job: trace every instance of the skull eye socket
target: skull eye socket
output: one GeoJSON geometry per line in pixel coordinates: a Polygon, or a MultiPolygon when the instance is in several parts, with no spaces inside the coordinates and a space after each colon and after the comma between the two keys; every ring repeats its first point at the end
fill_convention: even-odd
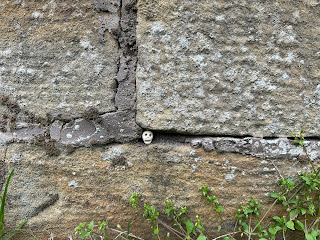
{"type": "Polygon", "coordinates": [[[147,132],[146,134],[145,132],[144,136],[148,136],[147,132]]]}

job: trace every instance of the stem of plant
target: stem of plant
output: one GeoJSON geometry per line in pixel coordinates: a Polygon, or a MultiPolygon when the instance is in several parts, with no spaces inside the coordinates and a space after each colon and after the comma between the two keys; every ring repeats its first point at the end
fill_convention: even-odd
{"type": "Polygon", "coordinates": [[[249,222],[249,226],[247,227],[249,227],[248,240],[252,239],[251,238],[251,224],[252,214],[250,214],[249,222]]]}
{"type": "Polygon", "coordinates": [[[234,227],[233,233],[231,235],[232,239],[235,232],[236,232],[236,228],[238,223],[238,219],[237,218],[234,226],[234,227]]]}
{"type": "Polygon", "coordinates": [[[277,203],[278,199],[277,198],[269,208],[262,218],[261,219],[256,225],[252,232],[254,232],[256,229],[261,223],[267,215],[271,210],[276,203],[277,203]]]}
{"type": "MultiPolygon", "coordinates": [[[[107,228],[110,230],[117,233],[126,233],[126,232],[111,228],[107,228]]],[[[139,240],[145,240],[142,238],[138,237],[133,234],[129,233],[129,236],[139,240]]]]}
{"type": "Polygon", "coordinates": [[[218,214],[218,215],[220,219],[225,230],[225,231],[230,238],[232,238],[230,234],[229,232],[228,234],[228,232],[223,219],[219,211],[218,214]]]}
{"type": "Polygon", "coordinates": [[[305,146],[303,144],[303,149],[305,153],[310,164],[311,165],[314,172],[316,175],[316,171],[314,166],[308,154],[305,146]]]}
{"type": "Polygon", "coordinates": [[[182,233],[171,227],[162,221],[163,220],[158,219],[158,222],[163,226],[173,233],[174,234],[179,238],[183,240],[183,238],[184,240],[186,236],[182,233]]]}
{"type": "MultiPolygon", "coordinates": [[[[215,238],[212,240],[217,240],[227,236],[230,236],[230,233],[226,234],[225,234],[215,238]]],[[[241,231],[236,231],[238,232],[232,232],[231,234],[233,235],[239,233],[241,233],[241,231]]]]}
{"type": "Polygon", "coordinates": [[[187,235],[187,233],[183,228],[179,222],[175,219],[174,219],[176,223],[179,227],[182,232],[186,235],[187,235]]]}

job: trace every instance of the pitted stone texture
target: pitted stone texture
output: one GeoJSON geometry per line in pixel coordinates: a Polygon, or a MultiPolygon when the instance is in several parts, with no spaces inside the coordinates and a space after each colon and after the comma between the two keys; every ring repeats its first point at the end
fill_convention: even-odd
{"type": "Polygon", "coordinates": [[[311,136],[320,136],[320,64],[319,55],[320,43],[319,39],[320,29],[320,4],[315,1],[251,1],[241,0],[226,1],[161,1],[140,0],[138,4],[138,20],[137,33],[139,52],[137,75],[137,122],[144,128],[156,130],[194,134],[262,137],[263,136],[290,136],[291,132],[303,129],[311,136]]]}
{"type": "Polygon", "coordinates": [[[1,4],[0,10],[0,94],[6,95],[15,100],[21,108],[40,117],[47,118],[48,116],[60,119],[68,119],[80,116],[87,107],[96,107],[102,113],[116,110],[114,103],[116,88],[116,78],[118,66],[118,43],[109,33],[105,34],[105,45],[99,42],[98,29],[100,25],[99,14],[93,8],[92,1],[43,1],[30,0],[26,1],[6,1],[1,4]]]}
{"type": "Polygon", "coordinates": [[[111,13],[117,13],[121,5],[121,0],[94,0],[94,5],[97,10],[110,12],[111,13]]]}
{"type": "Polygon", "coordinates": [[[100,41],[105,42],[105,32],[108,31],[118,41],[119,47],[119,67],[116,79],[118,83],[117,91],[115,97],[115,105],[118,110],[123,111],[134,110],[135,108],[136,96],[135,85],[137,58],[136,30],[137,18],[137,0],[95,0],[94,3],[97,10],[109,13],[107,16],[100,16],[101,26],[99,32],[100,41]]]}
{"type": "MultiPolygon", "coordinates": [[[[255,156],[260,158],[279,159],[283,158],[290,159],[306,159],[306,155],[303,149],[299,144],[295,144],[293,140],[285,138],[272,139],[246,138],[218,137],[214,138],[213,138],[193,139],[187,139],[186,142],[190,142],[190,146],[194,148],[198,148],[202,147],[206,152],[213,151],[228,153],[237,153],[250,155],[255,156]]],[[[320,161],[320,141],[316,140],[308,140],[310,141],[305,141],[304,146],[305,146],[311,160],[314,161],[320,161]]]]}
{"type": "MultiPolygon", "coordinates": [[[[5,219],[7,226],[16,226],[27,217],[28,221],[26,228],[32,230],[39,239],[48,239],[50,233],[54,233],[55,239],[67,239],[68,233],[72,234],[76,226],[81,222],[95,220],[95,222],[108,218],[110,226],[126,226],[129,219],[131,232],[145,239],[153,239],[148,223],[142,217],[140,211],[132,209],[129,203],[130,192],[138,192],[142,194],[145,202],[155,205],[159,209],[164,209],[164,201],[169,198],[176,207],[187,206],[190,213],[189,217],[194,221],[196,213],[200,216],[205,227],[209,239],[218,234],[217,229],[220,222],[216,213],[208,207],[206,200],[202,198],[199,188],[205,184],[212,189],[224,207],[223,218],[232,231],[234,224],[234,215],[240,204],[246,204],[250,196],[257,200],[263,200],[263,204],[266,208],[272,204],[273,199],[267,197],[270,192],[275,190],[276,182],[280,176],[275,167],[275,165],[283,176],[294,176],[307,164],[298,160],[291,160],[281,159],[277,160],[263,159],[231,153],[225,154],[213,152],[206,152],[202,149],[194,149],[186,145],[164,144],[156,144],[146,145],[142,143],[135,144],[117,144],[103,148],[80,148],[71,154],[62,153],[59,157],[48,157],[43,149],[32,145],[12,144],[8,146],[7,156],[5,160],[6,176],[14,167],[15,173],[11,180],[8,193],[5,219]]],[[[29,236],[25,234],[20,237],[14,238],[26,240],[29,236]]],[[[0,156],[4,155],[5,147],[0,147],[0,156]]]]}
{"type": "Polygon", "coordinates": [[[137,0],[122,0],[121,3],[122,3],[120,11],[121,11],[121,22],[120,20],[121,31],[119,36],[120,54],[119,68],[117,76],[118,85],[117,92],[115,98],[115,104],[118,110],[122,111],[126,111],[130,110],[133,111],[136,107],[136,76],[137,58],[138,50],[136,40],[137,11],[137,0]]]}

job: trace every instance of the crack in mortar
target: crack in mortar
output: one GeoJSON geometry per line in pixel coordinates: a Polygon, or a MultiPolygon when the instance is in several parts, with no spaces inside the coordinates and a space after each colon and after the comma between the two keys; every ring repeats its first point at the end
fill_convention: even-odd
{"type": "MultiPolygon", "coordinates": [[[[263,159],[297,159],[303,161],[307,160],[306,156],[301,146],[294,144],[294,140],[291,137],[287,138],[276,138],[268,139],[243,136],[201,136],[165,133],[161,132],[154,132],[154,138],[152,144],[171,145],[175,144],[182,145],[190,145],[193,149],[201,148],[205,151],[209,152],[214,151],[221,153],[236,153],[254,156],[263,159]]],[[[320,160],[320,139],[306,138],[305,146],[312,161],[320,160]]]]}

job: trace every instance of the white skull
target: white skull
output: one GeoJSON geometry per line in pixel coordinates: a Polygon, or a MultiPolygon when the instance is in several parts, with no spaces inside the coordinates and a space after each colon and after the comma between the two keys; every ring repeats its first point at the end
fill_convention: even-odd
{"type": "Polygon", "coordinates": [[[153,139],[153,133],[150,131],[144,131],[142,135],[142,138],[145,144],[151,144],[151,143],[153,139]]]}

